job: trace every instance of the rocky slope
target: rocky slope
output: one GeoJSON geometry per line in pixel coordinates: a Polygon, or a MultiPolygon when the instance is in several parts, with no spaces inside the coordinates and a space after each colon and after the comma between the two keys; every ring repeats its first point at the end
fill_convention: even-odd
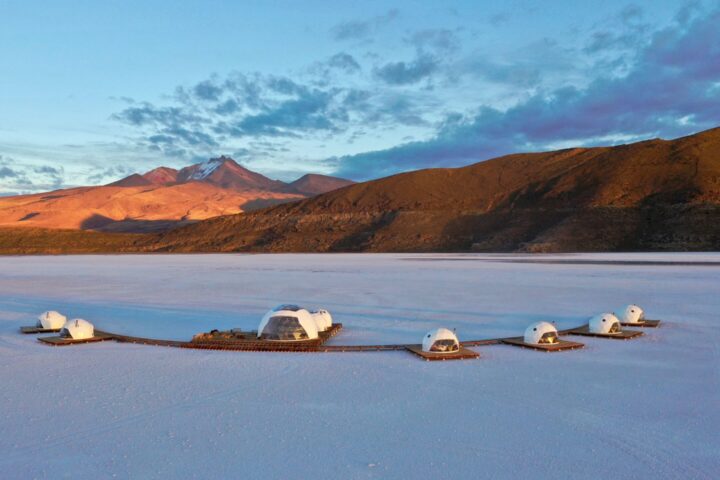
{"type": "Polygon", "coordinates": [[[515,154],[456,169],[432,169],[406,173],[343,188],[309,199],[240,216],[223,216],[152,237],[146,242],[147,248],[159,251],[504,251],[707,250],[720,248],[720,129],[715,129],[670,141],[658,139],[614,147],[580,148],[541,153],[515,154]]]}

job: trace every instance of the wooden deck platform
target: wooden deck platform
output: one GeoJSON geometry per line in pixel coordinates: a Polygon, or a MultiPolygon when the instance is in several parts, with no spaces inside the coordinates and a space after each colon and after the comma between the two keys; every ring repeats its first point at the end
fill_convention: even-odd
{"type": "Polygon", "coordinates": [[[626,326],[636,327],[651,328],[658,328],[661,322],[660,320],[644,320],[644,322],[642,323],[621,323],[621,325],[626,326]]]}
{"type": "Polygon", "coordinates": [[[194,339],[190,342],[186,342],[179,346],[186,348],[222,350],[251,351],[300,352],[307,352],[318,351],[323,344],[342,330],[342,324],[337,323],[325,332],[320,332],[317,339],[290,341],[279,341],[258,339],[256,331],[243,332],[234,338],[202,339],[203,340],[194,339]]]}
{"type": "Polygon", "coordinates": [[[54,346],[63,346],[99,342],[116,339],[114,335],[109,333],[99,331],[95,331],[95,336],[91,338],[78,340],[57,336],[43,337],[39,337],[38,341],[54,346]]]}
{"type": "Polygon", "coordinates": [[[512,338],[506,338],[502,340],[502,343],[514,346],[522,347],[541,351],[554,352],[558,351],[579,349],[584,347],[585,344],[563,340],[558,340],[558,342],[553,344],[533,344],[525,343],[523,337],[514,337],[512,338]]]}
{"type": "Polygon", "coordinates": [[[20,328],[20,332],[24,334],[31,334],[52,333],[57,333],[61,331],[61,329],[46,329],[34,326],[25,326],[20,328]]]}
{"type": "Polygon", "coordinates": [[[480,356],[477,352],[463,347],[461,347],[459,351],[455,352],[440,353],[438,352],[424,352],[421,345],[408,345],[404,348],[412,353],[422,358],[427,361],[442,361],[451,360],[474,359],[480,356]]]}
{"type": "Polygon", "coordinates": [[[644,335],[642,331],[634,330],[624,330],[618,333],[606,334],[596,333],[590,332],[588,325],[579,328],[575,329],[569,331],[568,334],[575,335],[590,336],[592,337],[607,338],[623,340],[627,340],[644,335]]]}

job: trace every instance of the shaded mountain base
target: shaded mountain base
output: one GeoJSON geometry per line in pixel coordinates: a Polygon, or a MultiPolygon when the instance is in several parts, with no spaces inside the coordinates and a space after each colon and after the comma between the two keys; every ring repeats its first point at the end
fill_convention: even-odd
{"type": "Polygon", "coordinates": [[[666,250],[720,250],[720,205],[661,205],[660,206],[624,208],[602,207],[583,209],[517,209],[487,213],[472,211],[411,211],[323,214],[275,214],[271,211],[240,216],[224,217],[202,223],[202,228],[181,228],[148,239],[147,248],[154,250],[176,252],[214,251],[285,252],[445,252],[457,251],[504,252],[518,251],[531,252],[666,250]]]}
{"type": "Polygon", "coordinates": [[[175,220],[171,219],[163,220],[152,220],[130,219],[115,220],[111,218],[98,214],[94,214],[82,222],[80,228],[83,230],[91,230],[110,233],[157,233],[166,231],[197,222],[192,220],[175,220]]]}
{"type": "Polygon", "coordinates": [[[136,234],[26,228],[0,229],[0,254],[40,254],[174,252],[562,252],[585,251],[720,251],[720,205],[668,205],[635,208],[547,209],[517,209],[486,214],[470,211],[397,212],[337,214],[276,215],[261,213],[224,217],[203,223],[202,235],[198,235],[198,228],[187,227],[160,234],[136,234]]]}
{"type": "Polygon", "coordinates": [[[59,254],[82,253],[115,253],[144,251],[144,244],[140,240],[147,240],[143,235],[129,234],[92,232],[88,231],[72,230],[44,229],[23,227],[19,228],[0,228],[0,254],[59,254]]]}

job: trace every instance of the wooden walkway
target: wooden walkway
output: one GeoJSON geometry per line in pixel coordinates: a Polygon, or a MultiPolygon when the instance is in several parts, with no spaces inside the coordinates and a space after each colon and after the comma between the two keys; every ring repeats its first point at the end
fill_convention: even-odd
{"type": "Polygon", "coordinates": [[[93,337],[86,339],[75,339],[57,336],[43,337],[38,338],[39,341],[53,346],[64,346],[99,342],[116,339],[116,335],[96,330],[93,337]]]}
{"type": "MultiPolygon", "coordinates": [[[[95,338],[84,340],[72,340],[56,336],[38,338],[41,342],[55,346],[97,342],[109,340],[125,343],[193,349],[239,351],[296,352],[368,352],[391,351],[409,351],[428,360],[451,359],[452,354],[431,354],[433,358],[426,358],[428,352],[423,352],[417,344],[342,345],[328,345],[324,344],[342,330],[342,324],[334,324],[328,331],[319,333],[320,338],[307,341],[288,342],[261,340],[252,337],[257,332],[244,332],[249,339],[235,340],[181,341],[129,336],[99,330],[95,330],[95,338]]],[[[537,345],[525,344],[520,337],[503,337],[503,338],[471,340],[460,342],[464,358],[478,358],[478,353],[464,347],[506,344],[520,346],[536,350],[549,351],[571,350],[584,347],[582,343],[561,340],[558,344],[546,345],[537,345]]],[[[619,339],[628,339],[640,336],[644,333],[636,330],[626,330],[616,334],[595,334],[589,332],[587,324],[580,327],[559,330],[557,335],[583,335],[619,339]]]]}
{"type": "Polygon", "coordinates": [[[641,336],[643,335],[643,332],[636,330],[623,330],[619,332],[615,333],[595,333],[590,331],[588,326],[584,326],[570,331],[569,334],[573,335],[577,335],[594,337],[615,339],[622,340],[626,340],[641,336]]]}
{"type": "Polygon", "coordinates": [[[41,327],[31,326],[20,327],[20,332],[24,334],[32,334],[53,333],[57,333],[61,331],[61,329],[45,329],[41,327]]]}

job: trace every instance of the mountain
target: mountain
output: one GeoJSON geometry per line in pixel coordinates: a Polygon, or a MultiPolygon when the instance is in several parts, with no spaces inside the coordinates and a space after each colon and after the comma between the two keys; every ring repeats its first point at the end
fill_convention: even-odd
{"type": "Polygon", "coordinates": [[[611,147],[577,148],[548,152],[509,155],[460,168],[414,171],[346,187],[302,201],[277,206],[248,214],[218,217],[148,238],[147,248],[158,251],[525,251],[704,250],[720,248],[720,129],[715,129],[670,141],[658,139],[611,147]]]}
{"type": "MultiPolygon", "coordinates": [[[[162,166],[143,174],[134,174],[105,186],[73,188],[38,194],[9,197],[0,197],[0,227],[23,227],[96,230],[111,232],[141,232],[160,231],[220,215],[236,214],[307,197],[313,193],[301,193],[293,185],[271,179],[242,167],[229,157],[221,157],[177,170],[162,166]]],[[[328,176],[325,185],[330,185],[334,179],[328,176]]]]}
{"type": "Polygon", "coordinates": [[[183,168],[177,173],[177,181],[182,183],[192,181],[203,181],[223,188],[237,190],[259,190],[271,192],[290,193],[287,183],[271,179],[242,167],[229,157],[222,156],[202,163],[183,168]]]}
{"type": "Polygon", "coordinates": [[[355,182],[341,178],[316,174],[307,174],[290,183],[289,186],[294,192],[309,196],[313,196],[341,188],[355,183],[355,182]]]}

